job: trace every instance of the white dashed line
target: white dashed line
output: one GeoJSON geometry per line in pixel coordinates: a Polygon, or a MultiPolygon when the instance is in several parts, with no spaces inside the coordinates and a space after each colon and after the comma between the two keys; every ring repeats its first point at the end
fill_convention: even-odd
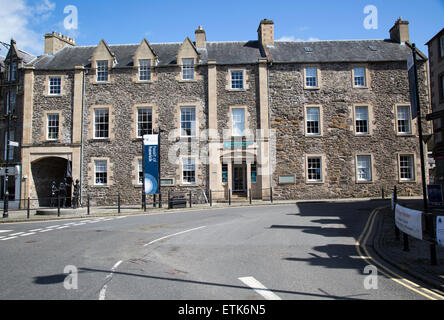
{"type": "Polygon", "coordinates": [[[14,230],[0,230],[0,233],[4,233],[11,232],[14,230]]]}
{"type": "Polygon", "coordinates": [[[11,234],[8,236],[18,236],[25,233],[26,232],[19,232],[17,233],[11,234]]]}
{"type": "Polygon", "coordinates": [[[63,229],[71,227],[69,226],[63,226],[56,228],[56,229],[60,230],[58,229],[63,229]]]}
{"type": "Polygon", "coordinates": [[[152,241],[144,245],[145,246],[146,246],[150,245],[154,243],[162,240],[168,238],[178,235],[193,231],[204,228],[207,226],[202,226],[200,227],[199,227],[187,230],[173,234],[166,236],[160,238],[152,241]]]}
{"type": "Polygon", "coordinates": [[[30,230],[30,232],[36,232],[44,229],[41,228],[36,229],[30,230]]]}
{"type": "Polygon", "coordinates": [[[268,289],[262,284],[254,278],[252,277],[243,277],[241,278],[237,278],[251,288],[267,300],[281,300],[281,298],[268,289]]]}
{"type": "Polygon", "coordinates": [[[21,237],[23,237],[36,234],[35,232],[29,232],[31,233],[22,234],[21,237]]]}
{"type": "MultiPolygon", "coordinates": [[[[107,284],[112,278],[113,274],[118,267],[122,262],[122,260],[119,260],[111,269],[111,273],[106,276],[105,280],[107,280],[107,284]]],[[[105,300],[107,285],[106,283],[102,288],[99,294],[99,300],[105,300]]]]}
{"type": "Polygon", "coordinates": [[[17,238],[17,236],[13,236],[11,237],[6,238],[0,240],[3,241],[4,241],[17,238]]]}

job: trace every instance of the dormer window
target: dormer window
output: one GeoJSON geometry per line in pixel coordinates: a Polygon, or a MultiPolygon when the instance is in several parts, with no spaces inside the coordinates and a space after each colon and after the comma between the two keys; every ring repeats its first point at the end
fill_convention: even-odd
{"type": "Polygon", "coordinates": [[[139,60],[139,81],[150,81],[151,79],[151,60],[145,59],[143,60],[139,60]]]}
{"type": "Polygon", "coordinates": [[[9,69],[8,77],[8,81],[15,81],[17,78],[17,64],[13,63],[15,64],[11,64],[8,69],[9,69]]]}
{"type": "Polygon", "coordinates": [[[102,61],[97,61],[97,82],[107,82],[108,80],[108,61],[106,60],[100,60],[102,61]]]}
{"type": "Polygon", "coordinates": [[[194,80],[194,59],[192,58],[183,58],[182,61],[182,80],[194,80]]]}

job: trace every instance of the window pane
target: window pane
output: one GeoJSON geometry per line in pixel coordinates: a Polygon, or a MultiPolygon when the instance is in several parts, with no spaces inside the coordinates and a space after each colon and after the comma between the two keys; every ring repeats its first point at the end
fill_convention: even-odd
{"type": "Polygon", "coordinates": [[[139,108],[138,111],[138,118],[137,123],[138,133],[138,137],[142,137],[144,135],[153,133],[152,114],[152,109],[150,108],[139,108]]]}
{"type": "Polygon", "coordinates": [[[139,80],[142,81],[149,81],[151,78],[151,61],[149,60],[139,60],[139,80]]]}
{"type": "Polygon", "coordinates": [[[181,110],[181,136],[195,136],[196,132],[195,133],[196,127],[196,122],[195,107],[182,107],[181,110]]]}
{"type": "Polygon", "coordinates": [[[356,132],[365,134],[368,133],[368,107],[365,106],[355,107],[356,127],[356,132]]]}
{"type": "Polygon", "coordinates": [[[399,106],[397,110],[398,124],[398,132],[401,133],[409,133],[411,132],[410,119],[410,107],[408,106],[399,106]]]}
{"type": "Polygon", "coordinates": [[[107,184],[107,162],[105,161],[95,161],[95,184],[103,185],[107,184]]]}
{"type": "Polygon", "coordinates": [[[354,68],[354,85],[357,86],[364,86],[366,85],[365,80],[365,69],[363,68],[354,68]]]}
{"type": "Polygon", "coordinates": [[[49,79],[49,94],[53,94],[56,95],[61,94],[61,78],[59,77],[53,77],[49,79]]]}
{"type": "Polygon", "coordinates": [[[241,71],[232,71],[231,74],[231,88],[234,89],[243,89],[243,72],[241,71]]]}
{"type": "Polygon", "coordinates": [[[315,108],[311,107],[306,109],[306,123],[307,133],[310,134],[320,134],[320,125],[319,108],[315,108]]]}
{"type": "Polygon", "coordinates": [[[305,69],[306,73],[306,79],[305,79],[307,88],[308,87],[317,87],[317,69],[315,68],[307,68],[305,69]]]}
{"type": "Polygon", "coordinates": [[[104,82],[108,81],[108,61],[104,60],[105,61],[97,61],[97,81],[100,82],[104,82]]]}
{"type": "Polygon", "coordinates": [[[321,166],[321,158],[308,158],[307,164],[308,164],[307,172],[308,174],[308,180],[311,181],[322,181],[321,166]]]}
{"type": "Polygon", "coordinates": [[[371,181],[371,157],[369,156],[358,156],[357,159],[357,163],[358,181],[371,181]]]}
{"type": "Polygon", "coordinates": [[[59,137],[59,114],[48,114],[47,117],[47,139],[50,140],[57,140],[59,137]]]}
{"type": "Polygon", "coordinates": [[[186,59],[182,59],[182,79],[187,80],[194,80],[194,59],[192,58],[188,58],[186,59]]]}
{"type": "Polygon", "coordinates": [[[413,171],[413,156],[411,155],[400,155],[400,176],[401,180],[413,180],[414,176],[413,171]]]}
{"type": "Polygon", "coordinates": [[[187,183],[194,184],[195,182],[195,159],[193,158],[184,158],[182,161],[183,179],[183,183],[187,183]]]}
{"type": "Polygon", "coordinates": [[[94,137],[97,138],[108,138],[109,136],[109,116],[108,109],[95,109],[95,128],[94,137]]]}
{"type": "Polygon", "coordinates": [[[235,136],[244,136],[245,126],[245,110],[243,109],[232,109],[232,135],[235,136]]]}

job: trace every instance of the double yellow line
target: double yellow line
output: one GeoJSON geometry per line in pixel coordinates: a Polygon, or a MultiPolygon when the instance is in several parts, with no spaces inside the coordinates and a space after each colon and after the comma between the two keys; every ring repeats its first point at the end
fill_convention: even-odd
{"type": "Polygon", "coordinates": [[[381,207],[373,210],[368,219],[363,231],[357,241],[355,245],[358,253],[361,259],[368,261],[372,264],[378,267],[378,272],[384,275],[388,278],[401,285],[431,300],[444,300],[444,296],[435,292],[425,288],[411,281],[404,278],[403,277],[380,263],[370,255],[366,247],[367,241],[372,231],[376,216],[383,207],[381,207]]]}

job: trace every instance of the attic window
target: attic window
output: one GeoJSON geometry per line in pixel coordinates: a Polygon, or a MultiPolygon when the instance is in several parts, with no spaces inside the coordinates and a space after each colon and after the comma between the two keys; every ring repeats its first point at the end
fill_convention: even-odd
{"type": "Polygon", "coordinates": [[[313,49],[310,47],[304,47],[305,52],[309,53],[313,52],[313,49]]]}
{"type": "Polygon", "coordinates": [[[371,45],[370,44],[369,49],[372,51],[377,51],[377,48],[375,46],[371,45]]]}

